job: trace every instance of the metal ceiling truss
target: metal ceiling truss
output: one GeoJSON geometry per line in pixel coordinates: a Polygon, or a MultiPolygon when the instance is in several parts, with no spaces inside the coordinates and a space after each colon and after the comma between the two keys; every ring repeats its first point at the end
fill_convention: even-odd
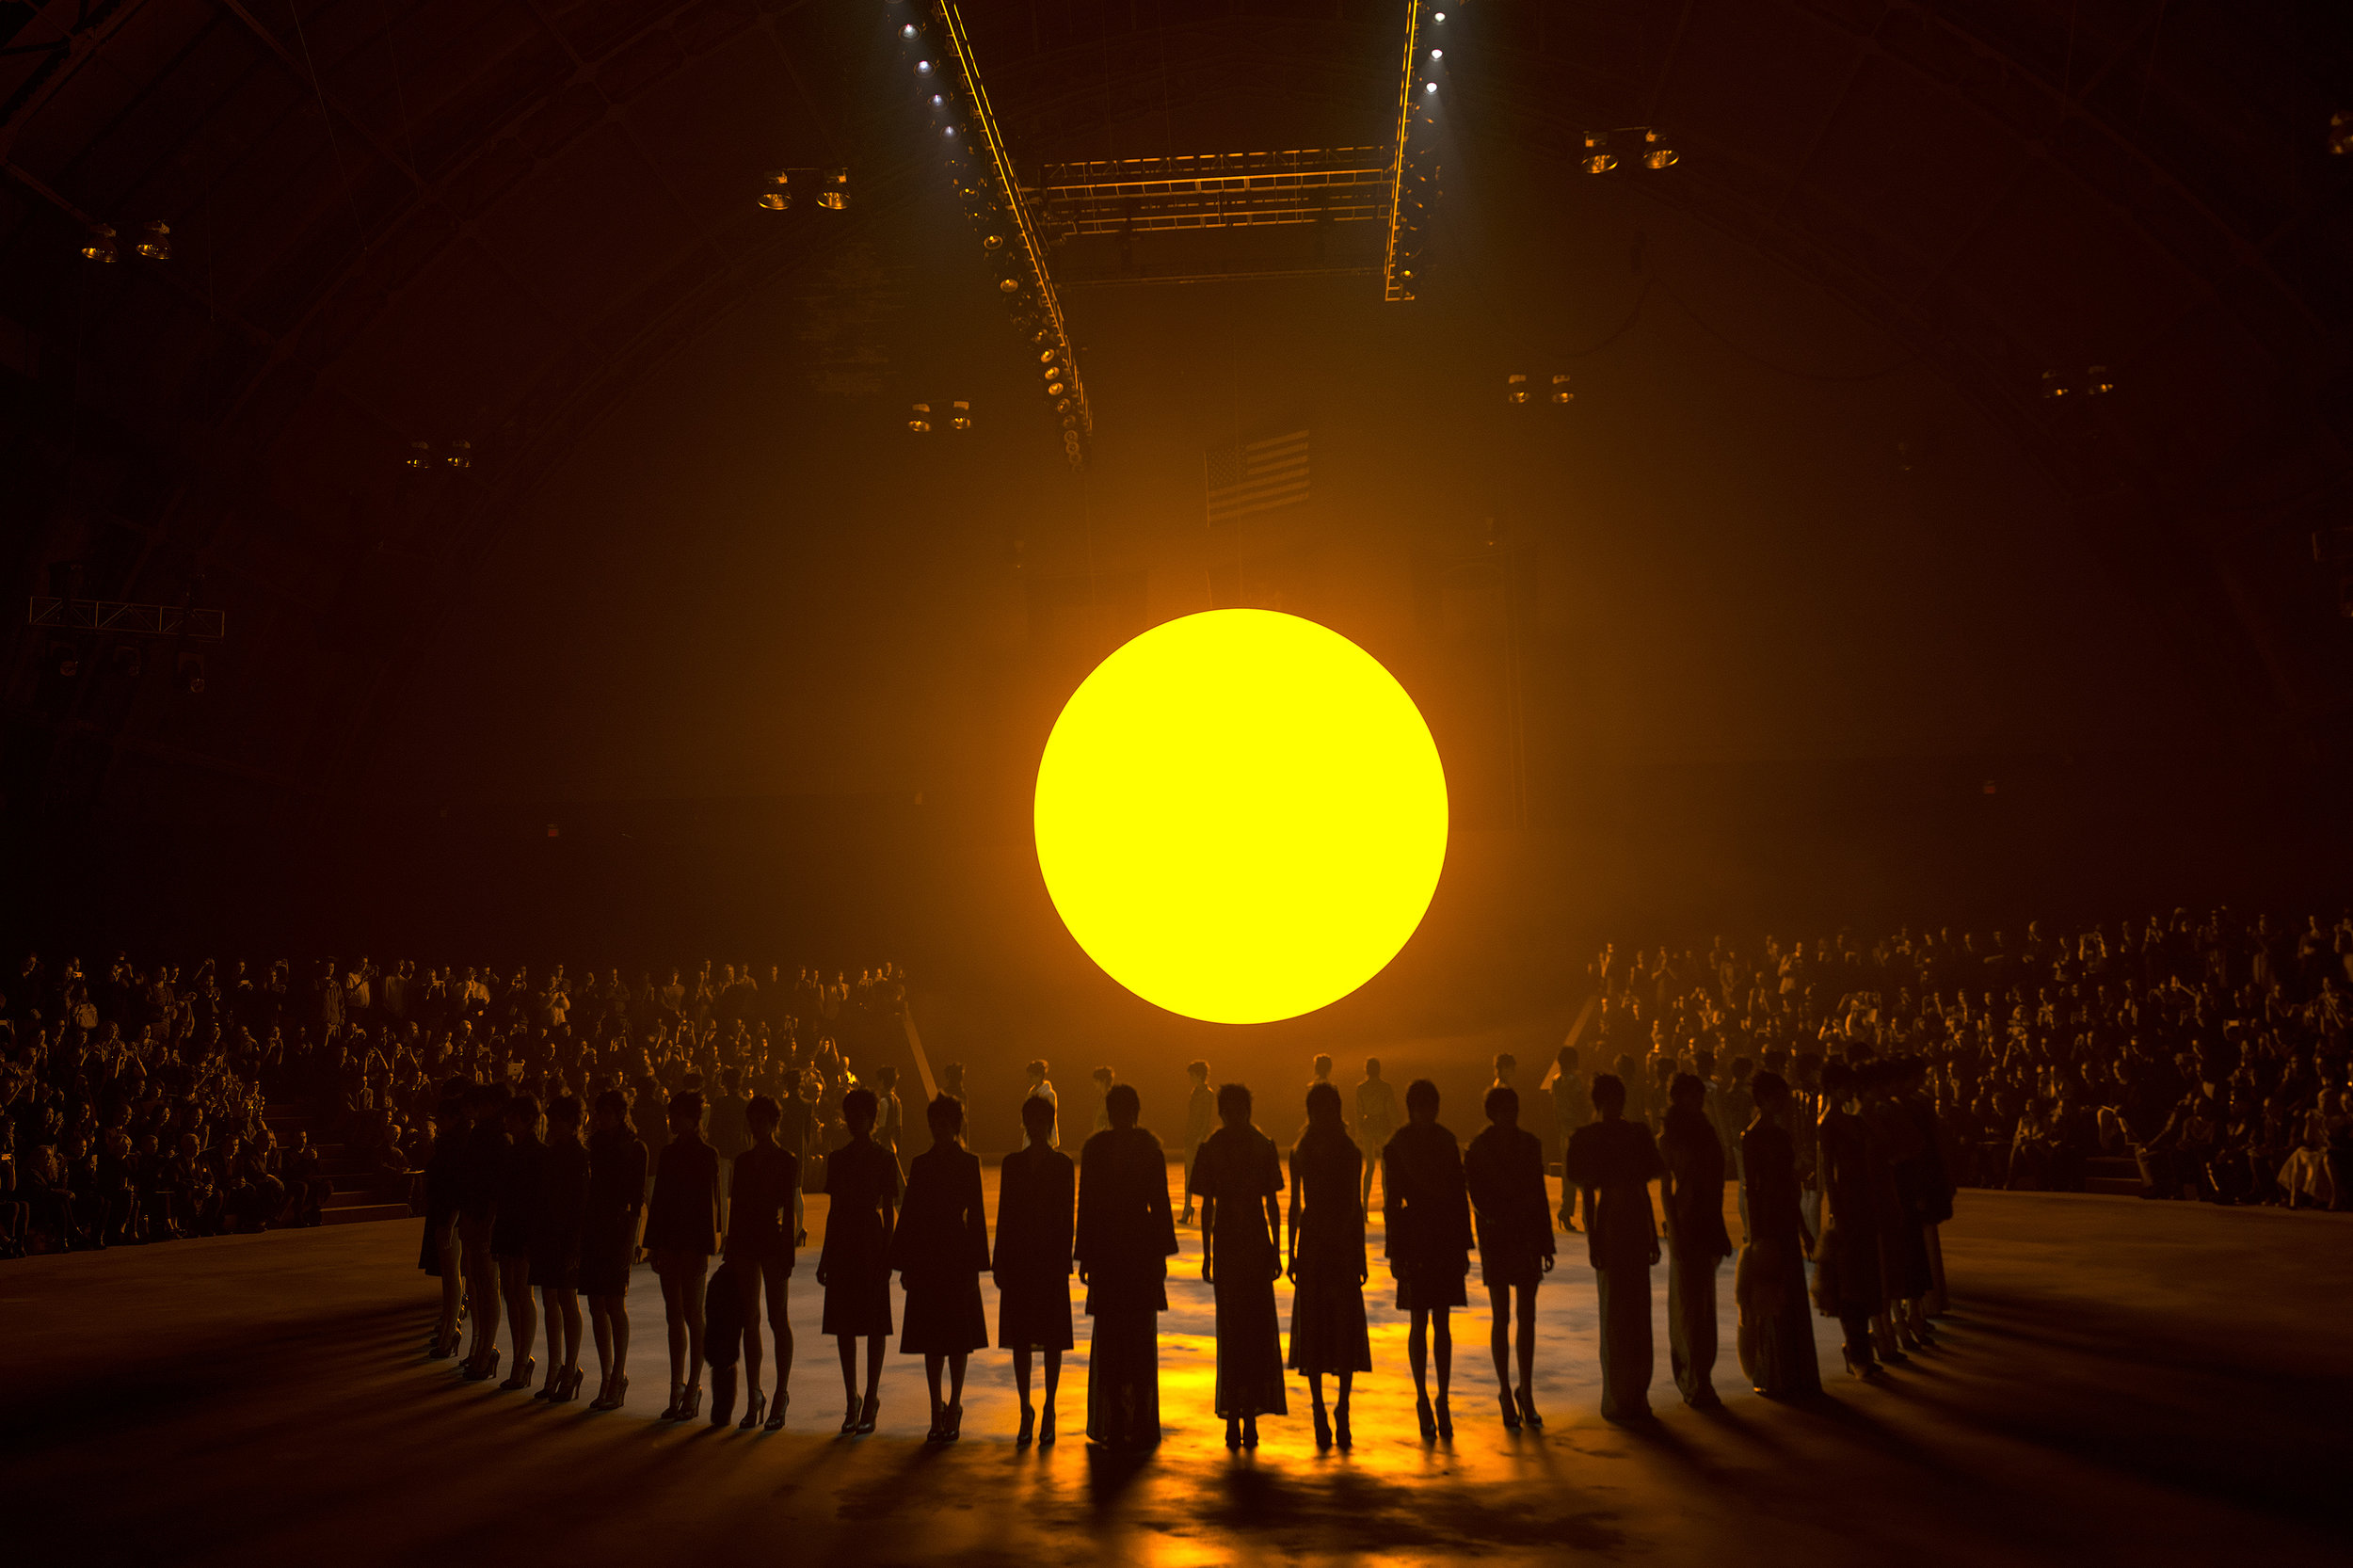
{"type": "Polygon", "coordinates": [[[1042,184],[1030,194],[1043,213],[1045,232],[1053,243],[1082,236],[1293,224],[1379,220],[1387,215],[1391,170],[1383,147],[1370,147],[1197,154],[1045,165],[1042,184]]]}
{"type": "Polygon", "coordinates": [[[1407,0],[1386,205],[1388,227],[1383,268],[1384,300],[1391,304],[1414,300],[1416,263],[1424,236],[1423,226],[1429,200],[1435,196],[1437,168],[1434,125],[1423,100],[1429,93],[1416,90],[1421,75],[1417,53],[1423,0],[1407,0]]]}

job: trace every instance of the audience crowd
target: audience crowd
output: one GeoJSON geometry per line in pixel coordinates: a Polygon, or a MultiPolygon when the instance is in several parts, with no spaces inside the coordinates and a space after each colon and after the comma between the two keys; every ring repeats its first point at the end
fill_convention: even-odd
{"type": "Polygon", "coordinates": [[[315,1223],[332,1185],[308,1127],[282,1144],[264,1117],[264,1104],[298,1108],[360,1169],[342,1177],[405,1202],[432,1145],[440,1085],[452,1079],[500,1083],[545,1101],[617,1087],[648,1105],[708,1085],[721,1112],[716,1136],[729,1138],[728,1112],[760,1092],[789,1103],[809,1144],[822,1147],[854,1078],[849,1061],[872,1051],[901,1012],[904,979],[889,963],[850,978],[724,964],[625,982],[619,972],[440,968],[325,960],[301,976],[288,963],[140,967],[119,953],[101,978],[28,954],[0,992],[0,1256],[315,1223]]]}
{"type": "MultiPolygon", "coordinates": [[[[1748,1120],[1744,1085],[1758,1068],[1785,1074],[1801,1094],[1816,1091],[1824,1064],[1909,1058],[1920,1064],[1957,1184],[2017,1190],[2082,1190],[2089,1173],[2130,1170],[2147,1198],[2353,1208],[2353,1085],[2347,1085],[2353,1016],[2353,914],[2289,925],[2220,908],[2201,916],[2178,908],[2166,917],[2062,930],[2029,921],[2022,935],[1929,932],[1765,942],[1746,953],[1717,940],[1705,952],[1604,949],[1592,965],[1598,998],[1576,1040],[1589,1067],[1612,1068],[1629,1084],[1630,1113],[1659,1125],[1672,1075],[1690,1071],[1711,1083],[1710,1102],[1727,1136],[1748,1120]]],[[[1557,1095],[1575,1096],[1578,1050],[1570,1050],[1557,1095]]]]}

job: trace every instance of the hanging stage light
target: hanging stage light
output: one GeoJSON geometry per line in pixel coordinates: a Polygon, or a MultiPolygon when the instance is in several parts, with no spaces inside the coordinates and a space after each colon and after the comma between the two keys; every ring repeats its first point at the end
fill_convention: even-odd
{"type": "Polygon", "coordinates": [[[911,432],[920,435],[930,433],[933,428],[928,416],[931,412],[931,407],[926,403],[917,403],[912,405],[912,416],[908,422],[908,427],[911,432]]]}
{"type": "Polygon", "coordinates": [[[110,264],[118,260],[115,239],[116,232],[111,226],[98,225],[79,248],[79,254],[89,261],[110,264]]]}
{"type": "Polygon", "coordinates": [[[471,442],[462,440],[449,442],[449,450],[444,458],[445,465],[454,470],[461,471],[471,468],[471,442]]]}
{"type": "Polygon", "coordinates": [[[1522,374],[1513,373],[1507,375],[1506,383],[1507,388],[1506,400],[1509,406],[1525,406],[1530,402],[1530,393],[1528,387],[1528,376],[1522,374]]]}
{"type": "Polygon", "coordinates": [[[409,445],[409,450],[404,460],[404,466],[412,472],[422,472],[427,470],[432,462],[430,442],[413,440],[409,445]]]}
{"type": "Polygon", "coordinates": [[[973,428],[968,400],[956,400],[951,404],[952,412],[951,430],[957,432],[968,432],[973,428]]]}
{"type": "Polygon", "coordinates": [[[1641,161],[1645,168],[1652,170],[1663,169],[1678,161],[1675,150],[1662,144],[1658,133],[1653,129],[1644,129],[1644,151],[1641,161]]]}
{"type": "Polygon", "coordinates": [[[1589,174],[1607,173],[1617,167],[1618,159],[1609,151],[1609,133],[1587,133],[1583,139],[1584,152],[1580,161],[1580,168],[1589,174]]]}
{"type": "Polygon", "coordinates": [[[2105,394],[2116,390],[2108,366],[2094,365],[2088,368],[2085,382],[2082,389],[2084,395],[2090,396],[2105,394]]]}
{"type": "Polygon", "coordinates": [[[169,260],[171,251],[169,225],[160,219],[151,221],[144,226],[141,239],[135,248],[137,254],[147,259],[160,262],[169,260]]]}
{"type": "Polygon", "coordinates": [[[1554,405],[1564,405],[1573,401],[1576,393],[1567,387],[1572,377],[1565,372],[1552,375],[1550,400],[1554,405]]]}
{"type": "Polygon", "coordinates": [[[2328,152],[2333,155],[2345,155],[2353,152],[2353,110],[2340,110],[2331,115],[2328,136],[2328,152]]]}

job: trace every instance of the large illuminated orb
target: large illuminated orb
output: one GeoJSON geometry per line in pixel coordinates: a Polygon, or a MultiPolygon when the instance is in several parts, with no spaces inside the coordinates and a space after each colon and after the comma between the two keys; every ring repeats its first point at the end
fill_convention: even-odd
{"type": "Polygon", "coordinates": [[[1424,916],[1442,872],[1449,828],[1445,772],[1428,727],[1408,694],[1378,662],[1340,634],[1297,616],[1231,608],[1188,616],[1138,635],[1100,664],[1064,704],[1041,757],[1033,808],[1038,862],[1053,904],[1079,945],[1111,976],[1142,998],[1179,1015],[1223,1023],[1260,1023],[1306,1014],[1354,991],[1396,956],[1424,916]]]}

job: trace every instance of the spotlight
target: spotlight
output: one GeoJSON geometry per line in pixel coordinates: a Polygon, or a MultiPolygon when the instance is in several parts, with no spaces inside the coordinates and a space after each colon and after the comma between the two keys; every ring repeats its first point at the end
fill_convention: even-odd
{"type": "Polygon", "coordinates": [[[1583,138],[1584,153],[1580,160],[1580,168],[1590,174],[1604,174],[1616,168],[1619,160],[1609,151],[1609,133],[1589,133],[1583,138]]]}
{"type": "Polygon", "coordinates": [[[2088,368],[2082,391],[2084,395],[2090,396],[2105,394],[2116,389],[2108,367],[2102,365],[2094,365],[2088,368]]]}
{"type": "Polygon", "coordinates": [[[989,234],[984,238],[984,248],[991,252],[1001,248],[1004,243],[1003,236],[997,234],[989,234]]]}
{"type": "Polygon", "coordinates": [[[952,138],[956,136],[956,129],[952,124],[944,128],[943,134],[946,137],[952,138]]]}
{"type": "Polygon", "coordinates": [[[77,678],[81,672],[80,649],[72,643],[60,642],[50,645],[49,655],[52,668],[58,677],[69,680],[77,678]]]}
{"type": "Polygon", "coordinates": [[[786,169],[775,169],[763,176],[770,188],[763,191],[757,199],[760,208],[774,211],[788,210],[792,204],[792,194],[789,188],[791,171],[786,169]]]}
{"type": "Polygon", "coordinates": [[[952,415],[950,424],[952,431],[968,432],[972,429],[969,402],[965,400],[956,400],[951,404],[952,415]]]}
{"type": "Polygon", "coordinates": [[[180,691],[188,696],[200,696],[207,689],[203,655],[183,651],[175,656],[175,683],[180,691]]]}
{"type": "Polygon", "coordinates": [[[1020,280],[1014,278],[1007,278],[1000,280],[999,284],[1000,292],[1007,295],[1017,293],[1021,287],[1020,280]]]}
{"type": "Polygon", "coordinates": [[[404,466],[413,472],[425,471],[431,464],[431,444],[424,441],[412,441],[409,445],[410,450],[404,459],[404,466]]]}
{"type": "Polygon", "coordinates": [[[1432,48],[1429,57],[1433,60],[1443,59],[1444,52],[1442,48],[1432,48]]]}
{"type": "Polygon", "coordinates": [[[903,39],[913,40],[917,34],[917,27],[910,23],[902,26],[901,35],[903,39]]]}
{"type": "Polygon", "coordinates": [[[118,260],[115,239],[116,232],[111,226],[99,225],[78,249],[83,258],[98,263],[110,264],[118,260]]]}
{"type": "Polygon", "coordinates": [[[1433,19],[1434,23],[1442,24],[1447,21],[1447,14],[1443,11],[1434,12],[1433,19]]]}
{"type": "Polygon", "coordinates": [[[1530,400],[1530,393],[1527,384],[1528,378],[1525,375],[1514,373],[1507,375],[1507,404],[1513,406],[1526,406],[1530,400]]]}
{"type": "Polygon", "coordinates": [[[1437,89],[1437,84],[1433,81],[1424,83],[1425,93],[1434,93],[1437,89]]]}
{"type": "Polygon", "coordinates": [[[1046,389],[1047,394],[1051,397],[1060,397],[1066,390],[1066,384],[1059,379],[1047,384],[1046,389]]]}
{"type": "Polygon", "coordinates": [[[1661,144],[1658,133],[1647,128],[1644,133],[1645,150],[1641,161],[1645,168],[1654,170],[1662,169],[1677,162],[1677,154],[1674,150],[1661,144]]]}
{"type": "Polygon", "coordinates": [[[831,210],[843,210],[849,205],[846,192],[836,190],[827,190],[820,193],[817,199],[817,204],[822,208],[831,210]]]}
{"type": "Polygon", "coordinates": [[[112,674],[135,680],[143,673],[143,654],[136,644],[122,643],[115,646],[110,652],[109,667],[112,674]]]}
{"type": "Polygon", "coordinates": [[[2328,152],[2334,155],[2345,155],[2353,152],[2353,110],[2340,110],[2331,115],[2329,128],[2328,152]]]}
{"type": "Polygon", "coordinates": [[[920,435],[930,433],[933,428],[929,419],[931,408],[927,403],[917,403],[912,406],[912,414],[907,426],[911,432],[920,435]]]}
{"type": "Polygon", "coordinates": [[[2041,394],[2043,400],[2050,401],[2059,400],[2070,394],[2073,390],[2063,374],[2056,370],[2045,370],[2041,376],[2041,394]]]}
{"type": "Polygon", "coordinates": [[[938,93],[935,93],[931,98],[931,102],[934,106],[941,106],[944,103],[944,96],[938,93]]]}
{"type": "Polygon", "coordinates": [[[159,219],[147,223],[143,228],[141,239],[135,248],[138,255],[157,262],[168,260],[171,253],[168,224],[159,219]]]}
{"type": "Polygon", "coordinates": [[[927,59],[920,59],[916,66],[917,73],[920,75],[929,75],[933,69],[931,62],[927,59]]]}
{"type": "Polygon", "coordinates": [[[464,440],[453,440],[444,458],[445,465],[454,470],[465,470],[471,468],[471,443],[464,440]]]}
{"type": "Polygon", "coordinates": [[[1564,405],[1573,401],[1576,393],[1567,387],[1572,377],[1564,372],[1551,376],[1550,402],[1556,405],[1564,405]]]}

